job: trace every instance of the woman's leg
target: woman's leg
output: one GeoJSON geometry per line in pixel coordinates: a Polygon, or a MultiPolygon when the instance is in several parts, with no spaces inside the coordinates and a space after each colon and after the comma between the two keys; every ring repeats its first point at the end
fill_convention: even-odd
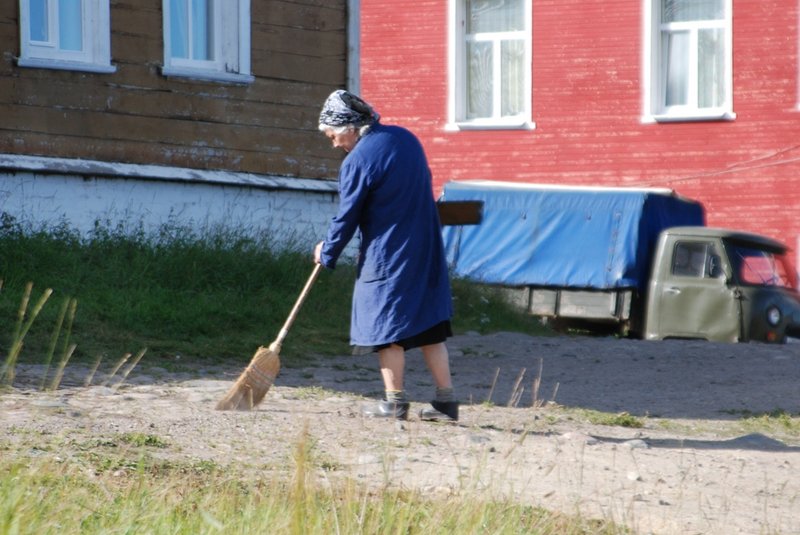
{"type": "Polygon", "coordinates": [[[449,354],[445,342],[429,345],[421,347],[428,368],[433,378],[436,388],[452,388],[451,376],[449,362],[449,354]]]}
{"type": "Polygon", "coordinates": [[[387,417],[405,421],[408,417],[410,403],[406,400],[403,389],[405,354],[402,346],[394,344],[378,351],[380,366],[385,389],[385,398],[377,403],[368,403],[362,407],[362,414],[369,417],[387,417]]]}
{"type": "Polygon", "coordinates": [[[423,355],[436,386],[436,397],[431,403],[431,407],[422,409],[419,414],[422,420],[447,421],[457,421],[459,417],[459,402],[453,399],[454,395],[449,364],[449,354],[446,346],[444,342],[422,347],[423,355]]]}
{"type": "Polygon", "coordinates": [[[392,345],[379,351],[379,358],[381,373],[386,391],[402,392],[404,388],[404,376],[405,354],[402,346],[393,343],[392,345]]]}

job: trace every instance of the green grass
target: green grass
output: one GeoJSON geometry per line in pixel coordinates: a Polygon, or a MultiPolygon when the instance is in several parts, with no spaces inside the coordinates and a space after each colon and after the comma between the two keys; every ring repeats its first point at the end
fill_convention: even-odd
{"type": "Polygon", "coordinates": [[[741,417],[738,421],[740,427],[743,431],[765,433],[776,436],[795,438],[800,437],[800,413],[792,413],[781,408],[777,408],[767,413],[756,413],[746,410],[738,410],[722,411],[729,414],[738,415],[741,417]]]}
{"type": "MultiPolygon", "coordinates": [[[[24,228],[8,216],[0,218],[0,357],[7,355],[17,332],[10,327],[16,321],[27,287],[31,283],[27,320],[34,304],[52,291],[24,339],[19,361],[44,362],[49,356],[55,366],[74,343],[73,359],[115,361],[127,353],[135,354],[147,347],[147,359],[179,355],[195,359],[249,359],[258,346],[273,341],[312,270],[311,245],[300,251],[275,251],[268,236],[252,237],[227,231],[199,235],[188,229],[166,226],[157,235],[146,235],[140,230],[97,226],[89,238],[82,238],[66,225],[38,229],[24,228]]],[[[343,261],[335,271],[323,270],[282,347],[282,357],[289,366],[310,354],[347,354],[354,267],[343,261]]],[[[510,330],[544,333],[536,319],[510,309],[499,290],[477,286],[461,280],[452,281],[455,312],[453,325],[456,332],[510,330]]]]}
{"type": "Polygon", "coordinates": [[[617,427],[638,428],[645,427],[645,419],[632,415],[627,412],[615,413],[611,413],[589,409],[577,408],[567,409],[569,417],[584,421],[596,425],[613,426],[617,427]]]}

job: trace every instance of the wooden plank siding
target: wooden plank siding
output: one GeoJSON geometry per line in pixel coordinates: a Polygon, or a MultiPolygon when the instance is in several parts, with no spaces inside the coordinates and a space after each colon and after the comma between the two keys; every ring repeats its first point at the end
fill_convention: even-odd
{"type": "Polygon", "coordinates": [[[643,123],[642,67],[643,1],[615,0],[533,0],[532,118],[536,125],[534,130],[447,130],[448,1],[361,0],[361,52],[362,94],[382,114],[384,122],[406,125],[419,135],[428,153],[437,192],[447,180],[471,178],[585,185],[669,187],[706,205],[708,224],[763,233],[795,247],[800,237],[800,113],[798,106],[798,0],[734,0],[733,8],[733,120],[672,123],[643,123]]]}
{"type": "Polygon", "coordinates": [[[345,0],[252,1],[251,10],[251,70],[256,80],[251,84],[232,84],[163,76],[160,71],[163,61],[162,0],[111,1],[111,57],[117,71],[109,74],[18,67],[14,59],[19,53],[18,1],[0,2],[0,45],[3,51],[0,73],[0,153],[71,158],[230,171],[305,178],[333,179],[342,157],[316,129],[320,107],[328,93],[346,84],[347,16],[345,0]]]}

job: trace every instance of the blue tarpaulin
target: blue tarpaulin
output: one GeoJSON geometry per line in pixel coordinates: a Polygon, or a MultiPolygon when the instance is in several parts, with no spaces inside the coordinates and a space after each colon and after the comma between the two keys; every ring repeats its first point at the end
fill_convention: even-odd
{"type": "Polygon", "coordinates": [[[649,273],[651,259],[658,235],[664,228],[686,225],[704,225],[704,211],[701,203],[678,196],[670,189],[642,188],[612,188],[545,185],[474,180],[447,182],[440,200],[449,201],[477,200],[483,202],[481,224],[445,227],[443,233],[448,261],[454,274],[467,279],[490,284],[601,289],[645,287],[649,273]]]}

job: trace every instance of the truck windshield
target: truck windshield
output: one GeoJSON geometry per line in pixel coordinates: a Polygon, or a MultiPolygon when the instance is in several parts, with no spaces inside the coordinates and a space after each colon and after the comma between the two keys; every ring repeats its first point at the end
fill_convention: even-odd
{"type": "Polygon", "coordinates": [[[784,255],[780,255],[766,250],[728,243],[727,248],[729,252],[736,279],[741,284],[747,285],[792,287],[792,282],[789,276],[788,266],[784,255]]]}

